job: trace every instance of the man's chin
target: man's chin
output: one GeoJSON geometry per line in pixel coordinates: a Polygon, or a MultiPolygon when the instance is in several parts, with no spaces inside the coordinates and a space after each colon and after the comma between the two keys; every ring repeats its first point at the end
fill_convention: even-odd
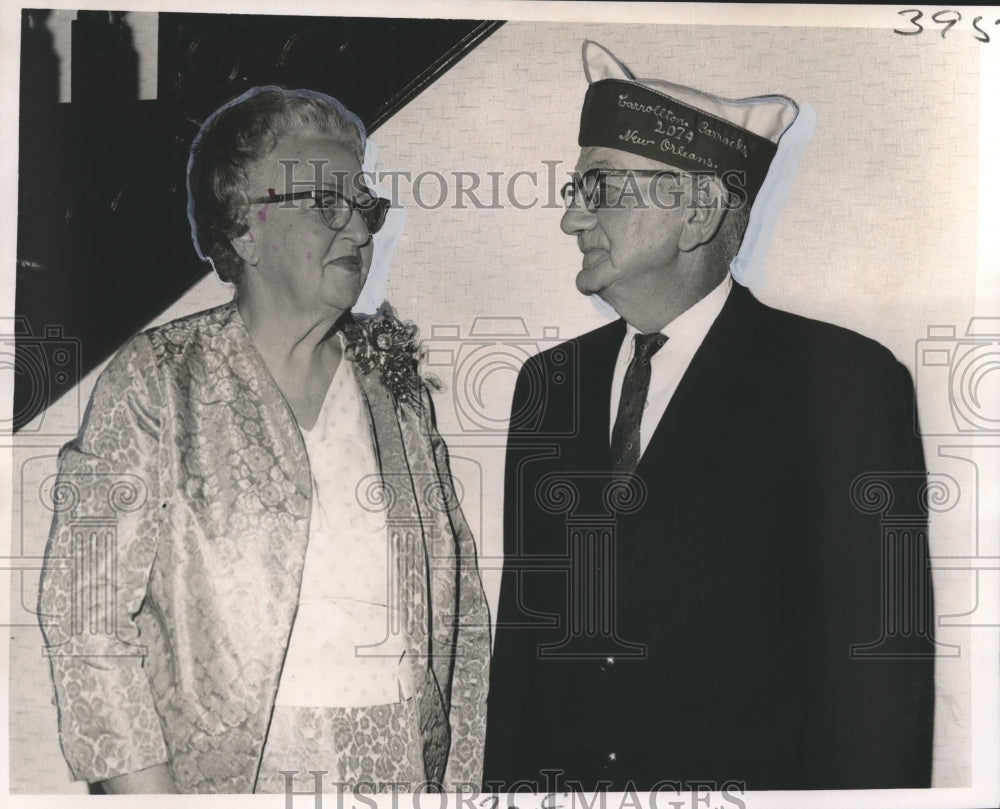
{"type": "Polygon", "coordinates": [[[582,269],[577,275],[575,281],[576,286],[579,292],[584,295],[600,294],[604,290],[604,285],[599,282],[593,269],[582,269]]]}

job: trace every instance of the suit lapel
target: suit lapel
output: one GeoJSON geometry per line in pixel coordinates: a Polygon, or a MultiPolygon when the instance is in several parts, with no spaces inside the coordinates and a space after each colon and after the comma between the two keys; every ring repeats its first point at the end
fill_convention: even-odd
{"type": "Polygon", "coordinates": [[[655,466],[681,437],[697,433],[699,423],[714,415],[719,416],[719,410],[726,404],[724,390],[733,388],[735,381],[745,369],[743,359],[751,341],[753,308],[759,305],[745,288],[735,284],[723,308],[688,367],[638,464],[637,472],[642,474],[655,466]]]}

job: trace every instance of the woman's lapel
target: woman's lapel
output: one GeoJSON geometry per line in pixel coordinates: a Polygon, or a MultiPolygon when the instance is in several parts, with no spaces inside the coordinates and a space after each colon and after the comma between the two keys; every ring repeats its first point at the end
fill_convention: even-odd
{"type": "Polygon", "coordinates": [[[432,780],[442,779],[449,744],[447,714],[441,684],[447,680],[447,665],[439,675],[435,663],[448,663],[434,658],[430,626],[438,599],[432,598],[432,572],[429,568],[428,532],[434,529],[424,523],[431,515],[422,515],[418,490],[424,494],[433,472],[420,449],[422,442],[413,439],[413,430],[420,431],[419,415],[406,405],[400,414],[388,391],[376,374],[363,374],[354,366],[355,374],[363,399],[368,409],[375,451],[383,483],[383,501],[387,510],[387,529],[390,533],[390,546],[398,587],[393,589],[398,595],[406,652],[411,663],[406,669],[409,692],[417,702],[418,722],[426,777],[432,780]],[[413,419],[403,427],[400,419],[413,419]],[[410,442],[404,441],[404,435],[410,435],[410,442]]]}

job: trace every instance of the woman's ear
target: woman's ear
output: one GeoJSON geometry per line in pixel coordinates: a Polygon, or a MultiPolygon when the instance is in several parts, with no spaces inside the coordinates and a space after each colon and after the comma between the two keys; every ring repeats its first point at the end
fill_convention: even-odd
{"type": "Polygon", "coordinates": [[[230,241],[234,250],[247,266],[256,266],[260,258],[258,246],[257,235],[255,228],[251,225],[247,225],[245,231],[241,235],[233,237],[230,241]]]}

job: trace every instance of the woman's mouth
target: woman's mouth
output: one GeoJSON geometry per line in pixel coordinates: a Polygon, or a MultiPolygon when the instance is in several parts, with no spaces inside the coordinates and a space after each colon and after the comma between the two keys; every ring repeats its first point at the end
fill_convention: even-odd
{"type": "Polygon", "coordinates": [[[331,263],[353,271],[358,271],[361,267],[361,257],[353,255],[339,257],[331,262],[331,263]]]}

